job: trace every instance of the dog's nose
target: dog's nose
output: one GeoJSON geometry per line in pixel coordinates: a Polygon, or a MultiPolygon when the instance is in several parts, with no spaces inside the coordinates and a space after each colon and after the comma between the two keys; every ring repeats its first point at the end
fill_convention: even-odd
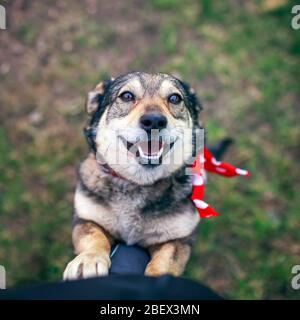
{"type": "Polygon", "coordinates": [[[166,128],[167,124],[167,119],[164,115],[156,113],[147,113],[149,114],[144,114],[140,119],[140,124],[141,128],[148,132],[154,129],[162,130],[162,129],[166,128]]]}

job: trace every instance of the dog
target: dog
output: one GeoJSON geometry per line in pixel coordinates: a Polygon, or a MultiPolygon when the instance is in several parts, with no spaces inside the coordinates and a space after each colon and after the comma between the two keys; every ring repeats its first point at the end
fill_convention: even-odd
{"type": "Polygon", "coordinates": [[[185,173],[192,159],[204,145],[197,146],[197,132],[201,127],[199,120],[199,114],[202,109],[201,104],[194,90],[186,83],[168,74],[150,74],[142,72],[132,72],[104,81],[97,85],[93,91],[89,93],[86,106],[90,119],[89,124],[84,130],[91,151],[86,159],[81,164],[78,170],[78,180],[74,200],[74,216],[72,237],[76,256],[66,267],[63,278],[67,280],[107,275],[110,267],[110,252],[112,244],[119,240],[129,245],[136,244],[149,250],[151,258],[145,270],[146,276],[156,276],[167,274],[178,276],[182,274],[191,253],[191,248],[200,219],[192,202],[189,198],[192,190],[192,176],[185,173]],[[126,161],[116,161],[116,155],[125,158],[126,161]]]}

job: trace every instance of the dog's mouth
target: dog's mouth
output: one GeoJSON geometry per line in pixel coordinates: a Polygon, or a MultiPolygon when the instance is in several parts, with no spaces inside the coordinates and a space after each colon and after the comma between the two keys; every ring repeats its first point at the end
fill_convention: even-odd
{"type": "Polygon", "coordinates": [[[120,138],[127,149],[127,150],[137,158],[140,164],[146,166],[153,167],[157,166],[161,164],[164,157],[173,147],[176,141],[169,143],[164,142],[160,136],[158,140],[145,140],[139,141],[135,143],[130,142],[120,135],[120,138]]]}

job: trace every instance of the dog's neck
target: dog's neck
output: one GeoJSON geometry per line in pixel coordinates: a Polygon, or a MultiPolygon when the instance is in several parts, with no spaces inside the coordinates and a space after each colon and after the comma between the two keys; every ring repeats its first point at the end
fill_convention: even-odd
{"type": "Polygon", "coordinates": [[[97,197],[95,199],[100,199],[104,198],[107,203],[118,201],[118,199],[130,196],[139,198],[142,202],[146,200],[142,197],[148,197],[150,202],[154,194],[167,195],[175,200],[174,204],[178,200],[188,199],[192,189],[192,183],[191,176],[185,174],[185,166],[184,166],[170,176],[159,180],[150,185],[139,185],[127,179],[114,175],[113,172],[102,166],[98,166],[94,155],[90,154],[88,158],[81,163],[78,173],[78,181],[80,188],[97,197]],[[179,190],[183,192],[176,192],[179,190]]]}
{"type": "MultiPolygon", "coordinates": [[[[104,174],[111,179],[118,178],[120,183],[123,185],[125,183],[126,185],[130,185],[134,186],[141,187],[141,186],[119,174],[112,169],[108,164],[104,163],[102,163],[95,158],[96,164],[98,169],[100,173],[104,174]]],[[[176,171],[176,172],[173,176],[176,180],[180,180],[185,178],[186,175],[185,170],[187,168],[186,164],[176,171]]],[[[172,178],[170,177],[166,177],[155,182],[154,184],[160,181],[171,182],[172,178]]]]}
{"type": "Polygon", "coordinates": [[[117,177],[121,179],[128,180],[124,178],[115,172],[110,166],[106,164],[102,164],[97,161],[97,165],[100,171],[101,171],[113,177],[117,177]]]}

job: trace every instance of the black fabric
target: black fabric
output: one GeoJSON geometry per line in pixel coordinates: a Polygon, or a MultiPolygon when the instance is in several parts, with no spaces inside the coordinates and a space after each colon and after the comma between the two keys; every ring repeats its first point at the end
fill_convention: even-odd
{"type": "Polygon", "coordinates": [[[111,275],[111,276],[89,279],[48,284],[41,285],[15,290],[0,290],[0,299],[9,300],[13,299],[22,300],[104,300],[149,300],[172,299],[193,300],[197,299],[206,300],[218,300],[222,299],[221,297],[208,288],[196,282],[182,278],[177,278],[167,275],[159,277],[147,277],[140,275],[111,275]]]}
{"type": "Polygon", "coordinates": [[[145,270],[146,266],[150,260],[150,256],[147,250],[144,249],[135,245],[130,246],[120,243],[112,247],[111,254],[111,267],[109,271],[110,274],[138,274],[143,275],[145,270]]]}

